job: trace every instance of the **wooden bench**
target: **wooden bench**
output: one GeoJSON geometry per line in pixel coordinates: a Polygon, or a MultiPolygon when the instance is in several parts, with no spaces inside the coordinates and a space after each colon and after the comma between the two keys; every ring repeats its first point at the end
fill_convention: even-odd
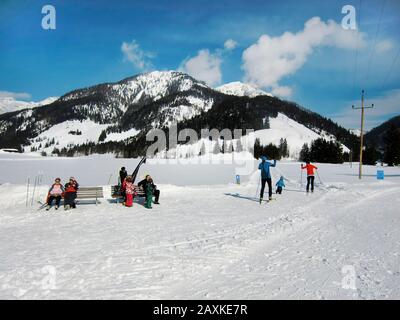
{"type": "MultiPolygon", "coordinates": [[[[111,188],[111,192],[112,198],[116,199],[116,200],[118,204],[119,200],[123,199],[123,196],[121,192],[121,186],[119,185],[112,185],[111,188]]],[[[145,197],[145,191],[139,188],[135,188],[135,192],[138,194],[135,196],[144,197],[145,197]]]]}
{"type": "Polygon", "coordinates": [[[76,200],[82,200],[91,199],[95,199],[97,206],[98,200],[99,198],[103,198],[104,197],[103,192],[103,187],[80,187],[77,192],[77,196],[76,200]]]}

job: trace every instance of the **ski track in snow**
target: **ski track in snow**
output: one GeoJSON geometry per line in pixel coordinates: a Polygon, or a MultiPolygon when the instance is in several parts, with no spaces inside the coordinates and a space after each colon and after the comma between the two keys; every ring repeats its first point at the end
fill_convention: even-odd
{"type": "MultiPolygon", "coordinates": [[[[150,211],[137,204],[131,209],[103,200],[98,206],[88,203],[81,203],[76,210],[68,211],[61,210],[37,211],[35,207],[25,208],[26,185],[0,185],[0,299],[68,299],[72,298],[145,299],[336,299],[377,299],[400,298],[400,280],[399,245],[400,217],[396,209],[400,203],[398,196],[400,181],[359,181],[355,177],[340,183],[330,177],[323,185],[318,183],[314,194],[301,193],[296,170],[291,173],[289,165],[279,168],[289,173],[287,187],[294,192],[284,190],[282,195],[274,195],[278,200],[260,204],[254,201],[228,195],[237,193],[244,197],[254,197],[257,184],[250,182],[244,185],[187,186],[183,187],[161,185],[161,205],[150,211]],[[342,266],[353,265],[356,275],[356,290],[342,288],[342,266]],[[45,286],[49,268],[55,269],[55,288],[45,286]]],[[[341,166],[328,165],[320,169],[330,171],[341,170],[341,166]]],[[[45,194],[47,187],[42,186],[36,191],[39,197],[45,194]]]]}

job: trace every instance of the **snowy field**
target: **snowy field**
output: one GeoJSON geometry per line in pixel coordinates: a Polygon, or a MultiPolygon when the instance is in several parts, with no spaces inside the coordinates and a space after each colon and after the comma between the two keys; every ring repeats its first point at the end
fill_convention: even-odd
{"type": "Polygon", "coordinates": [[[147,173],[152,174],[161,191],[160,205],[148,210],[136,202],[131,209],[104,199],[97,206],[89,202],[82,203],[73,211],[37,211],[37,200],[43,200],[49,183],[58,175],[64,180],[73,174],[83,186],[113,184],[120,166],[125,166],[132,172],[138,160],[112,158],[108,156],[93,156],[85,158],[45,158],[16,154],[0,154],[0,299],[205,299],[400,299],[400,168],[385,168],[385,181],[376,180],[376,171],[380,167],[364,166],[364,180],[358,181],[358,165],[318,165],[322,184],[318,179],[315,193],[307,195],[301,185],[300,164],[296,162],[280,162],[272,170],[274,183],[282,173],[288,180],[282,195],[274,195],[277,200],[261,204],[254,200],[258,187],[258,171],[249,177],[242,177],[242,185],[234,185],[234,165],[157,165],[150,162],[141,168],[140,177],[147,173]],[[43,175],[42,185],[36,190],[33,205],[26,207],[27,178],[33,179],[38,175],[43,175]]]}

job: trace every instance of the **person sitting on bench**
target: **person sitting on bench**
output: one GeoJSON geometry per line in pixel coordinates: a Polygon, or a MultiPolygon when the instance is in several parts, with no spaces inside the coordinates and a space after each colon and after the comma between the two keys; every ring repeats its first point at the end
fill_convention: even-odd
{"type": "Polygon", "coordinates": [[[67,210],[71,208],[76,208],[76,204],[75,200],[77,196],[77,192],[79,188],[79,184],[78,183],[74,177],[71,177],[68,183],[66,183],[64,189],[65,189],[64,198],[64,209],[67,210]]]}
{"type": "MultiPolygon", "coordinates": [[[[145,195],[146,193],[147,187],[146,189],[147,184],[150,184],[152,188],[153,192],[153,196],[155,197],[154,204],[159,204],[159,202],[160,190],[158,190],[156,185],[155,185],[151,176],[146,174],[145,179],[144,179],[138,183],[138,187],[145,191],[145,195]]],[[[147,199],[147,194],[146,197],[147,199]]]]}

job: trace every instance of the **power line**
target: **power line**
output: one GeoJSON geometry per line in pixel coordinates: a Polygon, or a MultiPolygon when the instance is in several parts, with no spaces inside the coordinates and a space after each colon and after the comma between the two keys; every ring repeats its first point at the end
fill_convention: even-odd
{"type": "Polygon", "coordinates": [[[353,85],[353,93],[355,90],[356,76],[357,72],[358,58],[358,52],[359,34],[359,29],[361,18],[361,4],[362,0],[359,0],[358,13],[358,19],[357,17],[358,22],[356,26],[357,29],[355,30],[357,31],[356,38],[356,42],[355,61],[354,68],[353,85]]]}
{"type": "Polygon", "coordinates": [[[373,44],[368,62],[367,67],[367,71],[365,79],[365,82],[367,82],[369,78],[370,71],[375,51],[375,47],[376,45],[379,32],[380,31],[381,21],[382,16],[386,0],[383,0],[382,3],[379,17],[378,24],[376,30],[373,44]]]}
{"type": "Polygon", "coordinates": [[[391,65],[389,69],[387,74],[382,83],[381,90],[383,90],[384,86],[389,78],[390,78],[391,73],[394,68],[395,65],[398,58],[400,54],[400,47],[399,45],[399,49],[396,55],[395,56],[394,60],[393,60],[391,65]]]}

